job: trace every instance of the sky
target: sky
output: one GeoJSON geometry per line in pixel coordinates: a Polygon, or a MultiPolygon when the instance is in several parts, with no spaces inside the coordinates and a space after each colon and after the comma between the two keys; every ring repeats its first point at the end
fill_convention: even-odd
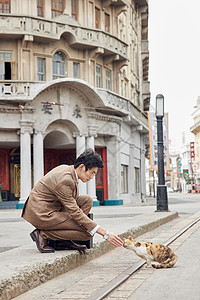
{"type": "Polygon", "coordinates": [[[185,132],[188,141],[194,141],[194,135],[190,132],[190,128],[194,123],[193,119],[191,115],[194,111],[198,96],[200,96],[200,5],[200,0],[149,0],[149,52],[150,56],[149,71],[150,88],[151,96],[151,105],[150,112],[155,105],[155,99],[157,94],[163,94],[165,101],[165,110],[169,115],[169,138],[171,142],[171,148],[179,150],[182,142],[182,132],[185,132]]]}

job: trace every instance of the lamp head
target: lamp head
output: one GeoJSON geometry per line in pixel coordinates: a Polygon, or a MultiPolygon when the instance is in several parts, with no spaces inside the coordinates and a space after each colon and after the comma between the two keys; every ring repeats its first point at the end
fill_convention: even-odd
{"type": "Polygon", "coordinates": [[[156,117],[164,117],[164,96],[162,94],[158,94],[156,97],[156,117]]]}

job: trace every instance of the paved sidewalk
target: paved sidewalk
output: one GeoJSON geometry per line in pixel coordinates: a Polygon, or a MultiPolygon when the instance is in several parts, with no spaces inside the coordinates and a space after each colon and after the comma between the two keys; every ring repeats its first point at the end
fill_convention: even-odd
{"type": "MultiPolygon", "coordinates": [[[[0,263],[1,267],[0,278],[0,300],[9,300],[49,280],[89,261],[105,253],[114,248],[108,242],[104,241],[100,235],[96,234],[94,240],[94,248],[87,250],[85,254],[81,254],[77,251],[58,251],[54,253],[47,254],[43,254],[38,251],[35,245],[30,238],[29,233],[34,229],[31,225],[20,218],[21,210],[2,210],[0,213],[0,263]]],[[[95,207],[91,210],[94,214],[94,220],[101,226],[108,230],[116,233],[122,238],[130,234],[137,236],[155,228],[179,216],[174,212],[155,212],[155,206],[145,206],[147,205],[137,206],[125,205],[123,206],[99,207],[95,207]]]]}

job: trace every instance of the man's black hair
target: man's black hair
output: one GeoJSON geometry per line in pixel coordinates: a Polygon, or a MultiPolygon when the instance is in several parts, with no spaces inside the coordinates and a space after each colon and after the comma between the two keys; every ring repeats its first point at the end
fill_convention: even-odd
{"type": "Polygon", "coordinates": [[[86,150],[75,160],[74,167],[75,168],[77,168],[79,165],[84,164],[85,166],[86,171],[91,168],[95,167],[102,168],[104,167],[101,156],[97,153],[93,151],[94,150],[90,148],[86,150]]]}

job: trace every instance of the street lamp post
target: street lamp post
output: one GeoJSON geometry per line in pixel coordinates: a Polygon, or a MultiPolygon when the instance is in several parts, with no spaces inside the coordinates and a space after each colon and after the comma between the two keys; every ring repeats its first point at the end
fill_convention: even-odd
{"type": "Polygon", "coordinates": [[[168,205],[167,188],[165,184],[164,167],[164,156],[163,135],[163,127],[164,107],[164,96],[160,94],[156,96],[156,109],[157,129],[157,142],[158,152],[157,150],[158,156],[158,175],[157,196],[157,211],[168,211],[168,205]]]}

